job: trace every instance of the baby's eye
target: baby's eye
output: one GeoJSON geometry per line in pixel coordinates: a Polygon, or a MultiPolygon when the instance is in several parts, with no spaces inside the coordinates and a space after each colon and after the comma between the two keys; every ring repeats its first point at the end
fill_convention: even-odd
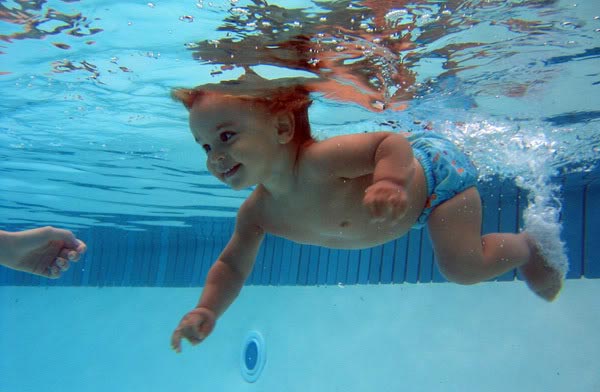
{"type": "Polygon", "coordinates": [[[226,131],[224,132],[223,132],[219,135],[220,139],[222,142],[226,142],[230,140],[234,135],[235,137],[235,132],[230,131],[226,131]]]}
{"type": "Polygon", "coordinates": [[[203,144],[202,147],[206,153],[210,152],[211,148],[210,145],[206,144],[203,144]]]}

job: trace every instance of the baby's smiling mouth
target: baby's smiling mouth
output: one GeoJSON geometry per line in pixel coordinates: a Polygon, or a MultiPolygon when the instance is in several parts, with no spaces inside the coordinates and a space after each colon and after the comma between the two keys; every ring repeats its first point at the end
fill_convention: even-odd
{"type": "Polygon", "coordinates": [[[241,164],[237,164],[226,170],[221,172],[221,175],[225,178],[229,177],[235,174],[239,168],[240,168],[241,164]]]}

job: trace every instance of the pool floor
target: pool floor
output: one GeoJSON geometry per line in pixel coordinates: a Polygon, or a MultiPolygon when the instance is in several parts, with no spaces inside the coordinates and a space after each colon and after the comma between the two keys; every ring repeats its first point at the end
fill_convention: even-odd
{"type": "Polygon", "coordinates": [[[237,301],[219,321],[213,334],[199,347],[184,346],[182,354],[177,355],[169,349],[169,337],[182,315],[196,304],[199,288],[136,288],[0,287],[3,332],[0,336],[0,391],[88,392],[121,391],[302,391],[442,391],[479,392],[531,391],[562,392],[568,390],[591,392],[600,390],[600,376],[597,365],[600,361],[600,301],[600,280],[567,280],[563,294],[553,303],[547,303],[534,296],[522,282],[494,282],[465,287],[452,284],[357,285],[342,287],[246,287],[237,301]],[[243,380],[240,369],[240,355],[245,337],[254,330],[263,334],[267,349],[265,367],[259,379],[252,385],[243,380]]]}

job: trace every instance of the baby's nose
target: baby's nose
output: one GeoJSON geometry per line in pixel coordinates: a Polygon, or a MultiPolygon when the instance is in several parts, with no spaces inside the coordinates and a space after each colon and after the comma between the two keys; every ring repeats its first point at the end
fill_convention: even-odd
{"type": "Polygon", "coordinates": [[[210,155],[210,159],[212,163],[217,163],[221,162],[225,160],[225,156],[224,153],[220,152],[214,152],[210,155]]]}

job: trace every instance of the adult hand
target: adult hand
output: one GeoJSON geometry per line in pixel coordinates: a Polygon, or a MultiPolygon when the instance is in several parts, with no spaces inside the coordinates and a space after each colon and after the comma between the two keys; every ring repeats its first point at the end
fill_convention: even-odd
{"type": "Polygon", "coordinates": [[[4,266],[17,270],[49,278],[59,278],[62,272],[68,270],[71,262],[77,262],[82,254],[86,252],[87,246],[83,241],[77,239],[71,231],[48,226],[40,228],[11,233],[2,232],[8,237],[8,241],[1,242],[7,247],[2,252],[6,260],[0,260],[4,266]]]}

